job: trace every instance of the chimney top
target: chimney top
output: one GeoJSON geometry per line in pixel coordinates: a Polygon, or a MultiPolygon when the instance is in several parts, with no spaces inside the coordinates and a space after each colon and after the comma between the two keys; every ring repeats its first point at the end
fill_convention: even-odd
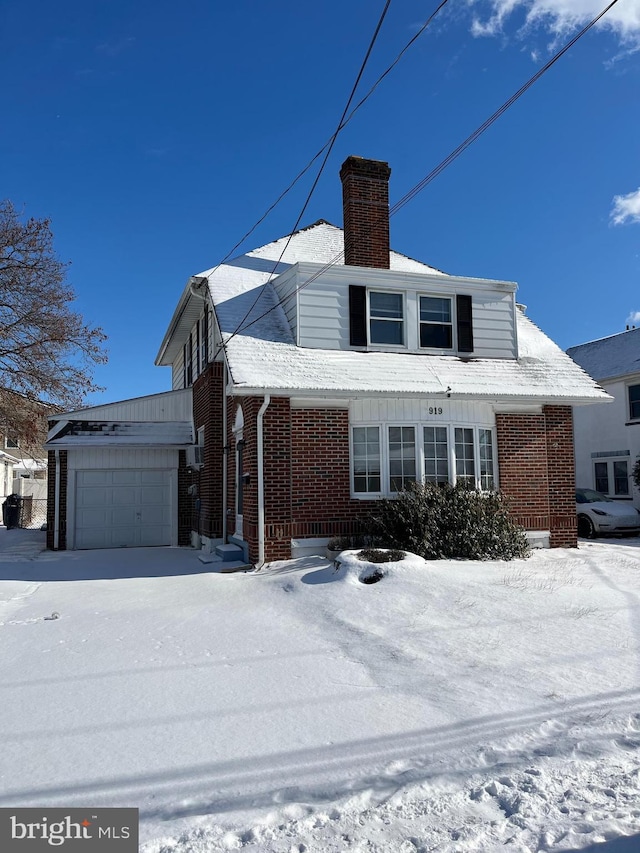
{"type": "Polygon", "coordinates": [[[367,159],[352,155],[345,160],[340,171],[343,191],[345,265],[351,265],[389,269],[389,207],[388,184],[391,170],[387,162],[367,159]]]}

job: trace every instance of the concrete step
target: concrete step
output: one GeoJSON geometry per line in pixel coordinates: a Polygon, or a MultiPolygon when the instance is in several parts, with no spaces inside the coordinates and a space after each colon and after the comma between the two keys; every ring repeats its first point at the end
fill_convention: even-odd
{"type": "Polygon", "coordinates": [[[242,548],[233,544],[225,544],[216,546],[215,551],[216,555],[220,557],[223,562],[227,562],[244,561],[244,553],[242,548]]]}

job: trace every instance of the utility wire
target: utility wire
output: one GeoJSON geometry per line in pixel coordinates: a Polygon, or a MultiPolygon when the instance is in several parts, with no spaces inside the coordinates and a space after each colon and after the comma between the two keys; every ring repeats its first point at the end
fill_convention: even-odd
{"type": "Polygon", "coordinates": [[[222,348],[235,336],[248,318],[263,294],[265,286],[271,281],[311,200],[340,131],[344,125],[344,121],[355,95],[357,89],[389,8],[391,0],[386,0],[385,5],[379,19],[345,106],[335,130],[326,148],[326,152],[314,181],[308,193],[301,210],[280,254],[268,276],[267,280],[260,288],[253,302],[229,338],[222,342],[216,353],[216,357],[222,348]]]}
{"type": "MultiPolygon", "coordinates": [[[[392,216],[413,199],[448,166],[474,142],[500,117],[572,47],[583,36],[605,15],[614,7],[619,0],[612,0],[609,5],[586,25],[521,87],[511,97],[429,173],[389,209],[388,215],[392,216]]],[[[301,285],[276,304],[247,324],[236,329],[227,340],[255,324],[282,305],[340,261],[344,254],[343,250],[301,285]]]]}
{"type": "MultiPolygon", "coordinates": [[[[234,253],[259,226],[295,186],[327,148],[334,140],[334,133],[289,184],[256,222],[230,250],[224,257],[213,269],[210,275],[216,272],[219,267],[232,257],[234,253]]],[[[378,78],[373,85],[360,101],[356,104],[339,126],[337,132],[342,131],[360,109],[373,94],[381,83],[395,67],[407,51],[423,33],[443,7],[447,4],[448,0],[441,0],[439,5],[417,32],[402,49],[395,59],[378,78]]]]}

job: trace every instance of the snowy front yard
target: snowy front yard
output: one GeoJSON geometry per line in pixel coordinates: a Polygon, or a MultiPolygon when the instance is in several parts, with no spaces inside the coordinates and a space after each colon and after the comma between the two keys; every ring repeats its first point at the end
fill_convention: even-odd
{"type": "Polygon", "coordinates": [[[138,806],[143,853],[201,853],[205,851],[414,853],[418,851],[573,850],[624,835],[638,835],[625,850],[640,849],[640,542],[636,540],[581,543],[579,550],[536,551],[529,560],[500,563],[406,561],[386,566],[386,578],[366,586],[348,566],[339,572],[317,557],[275,564],[257,574],[211,575],[191,551],[176,549],[51,553],[0,561],[1,707],[0,806],[138,806]]]}

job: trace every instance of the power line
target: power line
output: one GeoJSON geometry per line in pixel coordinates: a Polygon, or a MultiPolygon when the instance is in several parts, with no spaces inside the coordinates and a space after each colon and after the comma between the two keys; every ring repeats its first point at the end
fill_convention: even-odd
{"type": "MultiPolygon", "coordinates": [[[[499,118],[573,46],[583,36],[619,1],[613,1],[586,25],[562,48],[484,122],[430,172],[389,209],[388,215],[393,216],[403,207],[411,201],[433,180],[474,142],[499,118]]],[[[277,305],[273,306],[244,326],[238,327],[227,340],[255,324],[277,308],[281,306],[337,263],[345,255],[343,250],[306,281],[288,295],[285,300],[278,299],[277,305]]]]}
{"type": "MultiPolygon", "coordinates": [[[[304,214],[326,166],[327,162],[355,95],[357,89],[389,8],[391,0],[386,0],[385,4],[366,52],[339,121],[327,147],[326,152],[315,179],[308,193],[301,210],[281,252],[265,282],[260,289],[253,302],[237,326],[235,330],[227,340],[222,342],[221,347],[225,346],[235,335],[250,315],[262,295],[264,286],[270,282],[272,277],[277,269],[304,214]]],[[[220,353],[220,348],[217,349],[216,355],[220,353]]]]}
{"type": "MultiPolygon", "coordinates": [[[[212,274],[233,255],[233,254],[259,226],[286,196],[306,173],[334,140],[335,133],[325,143],[255,223],[229,251],[213,269],[212,274]]],[[[449,0],[442,0],[438,6],[416,33],[402,49],[394,60],[378,78],[370,89],[343,120],[336,131],[340,132],[353,118],[360,109],[373,94],[381,83],[390,73],[408,50],[419,38],[446,4],[449,0]]]]}

